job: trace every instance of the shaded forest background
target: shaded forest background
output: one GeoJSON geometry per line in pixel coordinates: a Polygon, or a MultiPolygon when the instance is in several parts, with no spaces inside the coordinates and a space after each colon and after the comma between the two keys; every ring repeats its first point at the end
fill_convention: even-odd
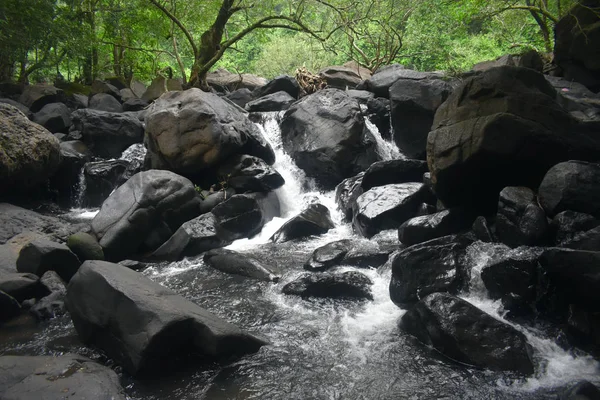
{"type": "Polygon", "coordinates": [[[258,1],[236,0],[3,0],[0,5],[0,81],[14,80],[24,83],[53,82],[56,78],[87,85],[97,78],[116,76],[148,82],[158,74],[171,75],[197,87],[210,69],[225,68],[232,72],[257,74],[269,78],[285,73],[292,74],[297,67],[303,66],[313,73],[328,65],[340,65],[351,60],[372,70],[382,65],[399,63],[416,70],[459,72],[470,69],[475,63],[509,53],[520,53],[532,49],[542,53],[552,51],[554,23],[576,2],[572,0],[329,0],[264,0],[258,1]]]}

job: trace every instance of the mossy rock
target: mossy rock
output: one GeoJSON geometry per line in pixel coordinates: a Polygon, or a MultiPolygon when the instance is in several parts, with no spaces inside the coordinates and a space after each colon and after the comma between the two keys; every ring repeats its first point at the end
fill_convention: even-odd
{"type": "Polygon", "coordinates": [[[85,232],[79,232],[70,236],[67,241],[67,245],[72,252],[75,253],[82,262],[88,260],[104,260],[104,253],[102,248],[95,237],[85,232]]]}
{"type": "Polygon", "coordinates": [[[56,82],[55,86],[63,90],[68,97],[74,94],[81,94],[89,96],[91,92],[91,87],[83,85],[78,83],[70,82],[56,82]]]}

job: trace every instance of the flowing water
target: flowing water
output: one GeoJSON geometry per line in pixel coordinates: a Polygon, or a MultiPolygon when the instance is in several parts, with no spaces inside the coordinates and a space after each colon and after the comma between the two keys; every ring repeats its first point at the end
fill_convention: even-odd
{"type": "MultiPolygon", "coordinates": [[[[361,269],[373,282],[373,301],[356,302],[318,299],[308,300],[281,294],[282,287],[303,272],[302,266],[314,249],[335,240],[354,236],[350,225],[343,220],[334,203],[333,192],[320,193],[282,149],[277,113],[264,113],[260,127],[277,154],[276,168],[287,182],[277,191],[282,203],[282,217],[269,222],[255,238],[236,241],[228,248],[255,256],[283,276],[279,283],[258,282],[242,277],[224,274],[205,265],[201,257],[170,263],[155,264],[143,272],[149,277],[174,290],[203,307],[251,332],[267,338],[272,345],[265,346],[257,353],[233,361],[185,367],[174,375],[153,380],[139,381],[123,376],[128,394],[135,399],[412,399],[554,399],[564,385],[579,379],[600,383],[600,365],[589,356],[565,351],[539,327],[514,325],[525,334],[535,350],[536,374],[527,380],[510,374],[471,368],[450,361],[399,330],[397,324],[404,311],[393,304],[389,296],[390,266],[386,264],[377,269],[361,269]],[[312,202],[320,202],[330,209],[337,227],[324,235],[304,241],[273,244],[267,239],[286,221],[312,202]]],[[[104,361],[100,355],[80,345],[68,318],[59,318],[47,324],[41,332],[35,333],[35,340],[23,341],[13,336],[0,350],[23,354],[51,354],[69,351],[78,351],[104,361]]],[[[477,273],[493,257],[512,251],[504,246],[477,242],[468,249],[466,262],[474,269],[470,292],[462,297],[500,319],[504,319],[501,305],[488,299],[477,273]]],[[[385,248],[397,240],[395,232],[385,232],[372,239],[385,248]]],[[[386,154],[391,157],[398,150],[391,149],[386,154]]],[[[379,147],[387,144],[378,137],[379,147]]],[[[341,266],[339,270],[350,270],[355,268],[341,266]]]]}

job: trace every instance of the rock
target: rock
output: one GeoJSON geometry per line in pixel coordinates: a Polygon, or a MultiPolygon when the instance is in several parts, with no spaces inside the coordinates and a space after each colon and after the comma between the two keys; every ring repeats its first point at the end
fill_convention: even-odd
{"type": "Polygon", "coordinates": [[[564,77],[569,80],[574,80],[586,86],[595,92],[600,92],[600,53],[598,49],[600,45],[600,18],[595,8],[599,6],[595,0],[585,0],[573,6],[558,22],[555,26],[555,37],[554,62],[562,68],[564,77]]]}
{"type": "Polygon", "coordinates": [[[53,271],[47,271],[41,278],[41,282],[46,288],[49,293],[48,295],[43,297],[31,307],[30,312],[32,314],[39,320],[45,320],[57,317],[66,314],[67,310],[65,304],[67,292],[65,284],[58,274],[53,271]]]}
{"type": "Polygon", "coordinates": [[[559,104],[573,114],[575,112],[582,112],[587,115],[597,113],[600,109],[600,94],[593,93],[585,86],[577,82],[558,77],[556,77],[545,75],[546,80],[554,87],[557,92],[557,100],[559,104]]]}
{"type": "Polygon", "coordinates": [[[245,109],[250,112],[262,112],[279,111],[286,110],[297,100],[285,91],[280,91],[270,94],[266,95],[255,100],[250,101],[245,105],[245,109]]]}
{"type": "Polygon", "coordinates": [[[87,358],[79,355],[64,354],[60,356],[16,356],[6,355],[0,357],[0,397],[7,400],[27,400],[31,399],[60,400],[69,398],[76,399],[125,400],[126,396],[119,382],[119,377],[114,371],[87,358]]]}
{"type": "Polygon", "coordinates": [[[298,215],[286,222],[278,231],[274,233],[270,240],[276,243],[281,243],[297,239],[302,239],[314,235],[322,235],[336,226],[331,219],[329,210],[323,204],[311,204],[298,215]]]}
{"type": "Polygon", "coordinates": [[[240,107],[244,109],[245,105],[255,99],[251,91],[247,88],[240,88],[242,89],[237,89],[225,95],[225,97],[240,107]]]}
{"type": "Polygon", "coordinates": [[[136,174],[108,197],[91,223],[92,229],[104,251],[107,260],[119,260],[141,252],[152,251],[161,245],[185,222],[195,217],[199,214],[200,199],[191,182],[187,179],[168,171],[158,170],[151,170],[136,174]]]}
{"type": "Polygon", "coordinates": [[[251,256],[233,251],[222,249],[208,251],[203,258],[205,263],[216,269],[226,273],[239,275],[263,281],[272,282],[278,282],[280,277],[264,265],[258,260],[251,256]]]}
{"type": "Polygon", "coordinates": [[[89,101],[89,108],[101,111],[109,112],[114,113],[122,113],[124,110],[119,100],[118,100],[113,96],[109,94],[105,93],[99,93],[92,96],[89,101]]]}
{"type": "Polygon", "coordinates": [[[600,227],[596,227],[589,230],[578,234],[568,241],[562,243],[561,247],[563,247],[580,250],[595,251],[600,251],[600,227]]]}
{"type": "Polygon", "coordinates": [[[415,216],[420,203],[427,202],[432,195],[422,183],[411,182],[411,183],[394,184],[375,187],[364,193],[357,198],[353,213],[353,226],[355,230],[363,236],[368,238],[383,230],[392,229],[396,228],[407,220],[415,216]]]}
{"type": "Polygon", "coordinates": [[[137,99],[137,97],[130,88],[125,88],[127,87],[119,89],[119,90],[121,97],[122,102],[124,103],[129,100],[133,99],[137,99]]]}
{"type": "Polygon", "coordinates": [[[202,214],[206,213],[211,212],[214,207],[236,194],[234,188],[229,188],[225,190],[220,190],[216,192],[211,193],[205,197],[200,206],[200,213],[202,214]]]}
{"type": "Polygon", "coordinates": [[[303,274],[298,278],[284,286],[282,290],[284,294],[298,295],[304,298],[312,297],[333,298],[364,299],[373,300],[373,298],[370,287],[373,283],[367,276],[358,272],[352,271],[341,273],[331,273],[327,272],[316,274],[303,274]]]}
{"type": "Polygon", "coordinates": [[[546,242],[549,228],[545,213],[537,204],[535,195],[531,189],[523,187],[506,187],[500,193],[498,212],[496,218],[496,234],[498,239],[502,242],[512,247],[522,246],[520,245],[530,246],[541,245],[546,242]]]}
{"type": "Polygon", "coordinates": [[[136,79],[132,79],[130,83],[130,88],[135,95],[136,97],[141,98],[144,94],[147,88],[146,87],[143,83],[136,79]]]}
{"type": "Polygon", "coordinates": [[[374,99],[374,94],[371,92],[364,90],[356,90],[352,89],[350,90],[346,90],[346,93],[351,97],[355,99],[361,104],[367,104],[369,100],[374,99]]]}
{"type": "Polygon", "coordinates": [[[36,239],[23,247],[20,252],[17,261],[17,271],[24,273],[32,273],[40,277],[47,271],[55,271],[60,275],[62,279],[68,282],[78,269],[81,263],[75,254],[65,245],[54,242],[44,239],[36,239]]]}
{"type": "Polygon", "coordinates": [[[374,98],[368,100],[366,104],[367,104],[368,119],[375,125],[383,138],[387,140],[392,140],[390,103],[389,99],[383,98],[374,98]]]}
{"type": "Polygon", "coordinates": [[[33,122],[43,126],[52,133],[61,132],[68,132],[69,128],[71,125],[70,111],[66,105],[62,103],[51,103],[46,105],[39,111],[33,115],[33,122]]]}
{"type": "Polygon", "coordinates": [[[104,260],[104,254],[102,248],[94,236],[84,232],[77,232],[69,237],[67,241],[67,245],[72,252],[78,257],[80,261],[95,260],[104,260]]]}
{"type": "Polygon", "coordinates": [[[122,107],[123,111],[127,112],[131,111],[135,112],[136,111],[141,111],[145,109],[149,106],[149,103],[145,100],[138,98],[133,98],[126,100],[122,105],[122,107]]]}
{"type": "Polygon", "coordinates": [[[432,346],[446,356],[461,363],[493,370],[512,371],[528,375],[533,374],[534,370],[532,350],[524,334],[512,327],[492,317],[466,301],[446,293],[433,293],[422,300],[418,303],[402,317],[401,328],[418,338],[421,342],[432,346]]]}
{"type": "Polygon", "coordinates": [[[554,242],[557,246],[572,240],[577,236],[582,233],[600,226],[600,220],[588,214],[568,210],[559,213],[554,217],[550,225],[551,230],[553,234],[554,242]]]}
{"type": "Polygon", "coordinates": [[[19,102],[29,108],[29,109],[33,114],[41,110],[45,105],[53,103],[64,103],[66,100],[66,96],[62,90],[50,85],[26,85],[24,90],[19,99],[19,102]]]}
{"type": "Polygon", "coordinates": [[[336,89],[325,89],[308,96],[293,104],[285,114],[280,126],[281,130],[283,147],[300,168],[304,170],[307,176],[313,178],[325,189],[332,189],[344,179],[355,175],[368,167],[379,158],[375,150],[375,140],[365,126],[359,104],[344,92],[336,89]]]}
{"type": "Polygon", "coordinates": [[[478,240],[485,242],[494,242],[495,238],[493,234],[485,217],[479,215],[474,222],[472,228],[473,232],[478,240]]]}
{"type": "Polygon", "coordinates": [[[81,109],[72,113],[73,124],[71,131],[76,131],[80,132],[83,141],[95,155],[104,158],[119,158],[124,150],[134,144],[142,142],[144,135],[144,128],[142,123],[136,118],[131,115],[123,113],[112,113],[95,110],[85,109],[81,109]]]}
{"type": "Polygon", "coordinates": [[[33,118],[33,115],[29,109],[29,108],[22,104],[17,101],[7,98],[0,98],[0,103],[2,103],[10,105],[20,110],[26,117],[30,119],[33,118]]]}
{"type": "Polygon", "coordinates": [[[427,165],[426,161],[406,159],[379,161],[374,163],[366,170],[362,180],[361,186],[364,192],[374,187],[400,183],[414,182],[418,182],[422,180],[423,174],[427,172],[427,165]]]}
{"type": "Polygon", "coordinates": [[[422,203],[419,207],[419,208],[416,215],[418,217],[434,214],[438,211],[437,210],[436,206],[430,204],[424,203],[422,203]]]}
{"type": "Polygon", "coordinates": [[[467,285],[468,273],[462,261],[467,247],[472,243],[472,239],[459,235],[443,237],[419,244],[411,246],[396,253],[391,257],[392,273],[390,284],[390,296],[392,301],[400,307],[413,303],[432,293],[439,292],[445,292],[456,293],[467,285]]]}
{"type": "Polygon", "coordinates": [[[600,146],[590,133],[583,132],[581,127],[556,101],[556,92],[542,75],[530,69],[513,67],[498,67],[466,79],[438,109],[428,140],[427,151],[429,168],[437,197],[448,207],[463,206],[488,214],[494,211],[497,205],[498,194],[505,186],[522,186],[537,188],[547,170],[558,162],[571,159],[597,159],[600,146]]]}
{"type": "Polygon", "coordinates": [[[541,205],[549,216],[554,216],[560,212],[568,210],[590,214],[596,218],[600,218],[600,165],[578,161],[568,161],[556,165],[547,172],[539,188],[539,200],[541,205]]]}
{"type": "Polygon", "coordinates": [[[357,198],[363,194],[362,184],[362,180],[364,176],[364,171],[355,176],[344,180],[336,187],[335,194],[335,200],[338,207],[343,213],[347,220],[352,220],[352,211],[355,207],[357,198]]]}
{"type": "Polygon", "coordinates": [[[529,50],[521,55],[517,54],[509,54],[501,56],[492,61],[486,61],[475,64],[472,69],[474,71],[486,71],[492,68],[504,66],[512,66],[532,69],[543,73],[544,63],[539,53],[534,50],[529,50]]]}
{"type": "Polygon", "coordinates": [[[22,113],[18,109],[7,104],[0,103],[0,186],[2,190],[0,197],[6,197],[10,194],[21,193],[34,189],[46,182],[58,168],[60,161],[60,148],[59,141],[48,131],[39,125],[32,122],[22,113]]]}
{"type": "Polygon", "coordinates": [[[296,99],[299,97],[300,92],[300,88],[295,78],[290,76],[285,75],[281,75],[273,79],[260,88],[255,89],[253,93],[255,98],[258,98],[281,91],[287,92],[290,96],[296,99]]]}
{"type": "Polygon", "coordinates": [[[588,381],[582,380],[576,384],[571,387],[567,389],[559,396],[559,400],[600,400],[600,390],[594,385],[588,381]]]}
{"type": "Polygon", "coordinates": [[[45,296],[49,293],[41,283],[39,277],[33,274],[27,273],[13,273],[0,270],[0,291],[1,291],[14,298],[17,302],[21,303],[25,300],[33,298],[40,298],[45,296]]]}
{"type": "Polygon", "coordinates": [[[134,260],[122,260],[118,262],[118,264],[133,270],[135,271],[139,271],[143,270],[147,267],[146,263],[134,260]]]}
{"type": "Polygon", "coordinates": [[[391,103],[391,121],[394,133],[394,140],[400,150],[406,157],[411,158],[425,159],[427,137],[432,125],[436,111],[452,92],[453,88],[451,84],[440,79],[408,79],[400,78],[389,88],[389,95],[391,103]]]}
{"type": "Polygon", "coordinates": [[[122,365],[129,374],[137,376],[165,371],[165,360],[196,353],[212,358],[219,358],[255,352],[266,342],[237,328],[171,291],[136,272],[122,266],[101,261],[86,261],[68,286],[67,302],[75,328],[84,343],[97,346],[122,365]]]}
{"type": "MultiPolygon", "coordinates": [[[[110,95],[120,102],[121,100],[121,96],[120,91],[117,87],[110,83],[105,81],[97,80],[93,80],[91,87],[91,93],[92,97],[97,94],[106,94],[110,95]]],[[[90,102],[91,105],[91,99],[90,102]]]]}
{"type": "Polygon", "coordinates": [[[398,235],[400,242],[408,246],[428,241],[434,239],[458,233],[467,230],[472,226],[475,217],[470,213],[461,209],[450,209],[439,212],[409,219],[398,228],[398,235]]]}
{"type": "Polygon", "coordinates": [[[82,169],[85,164],[91,160],[92,154],[84,143],[78,140],[66,141],[60,143],[60,155],[61,160],[58,170],[51,179],[51,184],[59,193],[59,204],[71,207],[77,200],[76,198],[79,194],[79,187],[82,169]]]}
{"type": "Polygon", "coordinates": [[[141,97],[144,100],[150,103],[159,98],[160,96],[168,91],[167,86],[167,80],[162,76],[158,76],[152,80],[150,86],[146,89],[141,97]]]}
{"type": "Polygon", "coordinates": [[[363,79],[356,70],[349,67],[341,66],[330,66],[319,71],[318,75],[326,81],[328,87],[335,88],[343,90],[355,88],[363,79]]]}
{"type": "Polygon", "coordinates": [[[209,72],[206,77],[207,83],[216,90],[223,93],[232,91],[243,88],[246,88],[250,90],[254,90],[264,86],[267,82],[267,79],[251,74],[244,74],[232,73],[220,67],[217,71],[209,72]]]}
{"type": "Polygon", "coordinates": [[[119,185],[123,183],[125,174],[130,164],[128,161],[119,159],[112,160],[91,162],[86,163],[84,168],[85,190],[83,194],[83,206],[91,208],[100,206],[119,185]]]}
{"type": "Polygon", "coordinates": [[[85,95],[81,94],[74,93],[73,95],[72,93],[73,106],[75,109],[88,108],[89,104],[89,97],[85,95]]]}
{"type": "Polygon", "coordinates": [[[284,185],[285,181],[283,177],[273,168],[260,158],[247,155],[236,155],[227,160],[224,164],[220,165],[217,172],[217,176],[224,177],[227,183],[227,186],[233,188],[237,193],[252,192],[268,192],[276,189],[284,185]]]}
{"type": "Polygon", "coordinates": [[[261,134],[257,126],[235,107],[214,94],[195,89],[191,89],[183,92],[174,92],[163,95],[154,104],[150,110],[146,120],[146,143],[151,167],[168,169],[184,175],[194,175],[218,164],[235,154],[247,154],[261,158],[270,165],[276,160],[273,151],[261,134]]]}
{"type": "Polygon", "coordinates": [[[315,272],[327,270],[340,265],[360,267],[361,268],[377,268],[384,264],[388,258],[389,252],[381,250],[378,245],[370,241],[344,239],[338,241],[332,242],[318,248],[313,252],[310,258],[304,265],[304,269],[315,272]]]}
{"type": "Polygon", "coordinates": [[[420,80],[436,78],[440,78],[443,76],[439,73],[427,72],[420,72],[406,69],[401,65],[395,64],[379,68],[373,75],[358,86],[357,89],[363,89],[368,90],[374,93],[376,97],[381,97],[388,98],[390,95],[390,87],[400,79],[409,80],[420,80]]]}
{"type": "Polygon", "coordinates": [[[4,292],[0,290],[0,324],[19,315],[21,312],[21,307],[18,301],[11,296],[4,292]]]}

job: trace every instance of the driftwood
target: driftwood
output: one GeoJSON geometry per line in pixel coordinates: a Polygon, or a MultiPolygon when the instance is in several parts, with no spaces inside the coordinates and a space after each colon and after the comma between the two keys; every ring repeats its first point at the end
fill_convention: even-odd
{"type": "Polygon", "coordinates": [[[301,67],[296,70],[295,77],[300,87],[300,97],[302,97],[327,87],[327,83],[323,77],[310,73],[305,67],[301,67]]]}

